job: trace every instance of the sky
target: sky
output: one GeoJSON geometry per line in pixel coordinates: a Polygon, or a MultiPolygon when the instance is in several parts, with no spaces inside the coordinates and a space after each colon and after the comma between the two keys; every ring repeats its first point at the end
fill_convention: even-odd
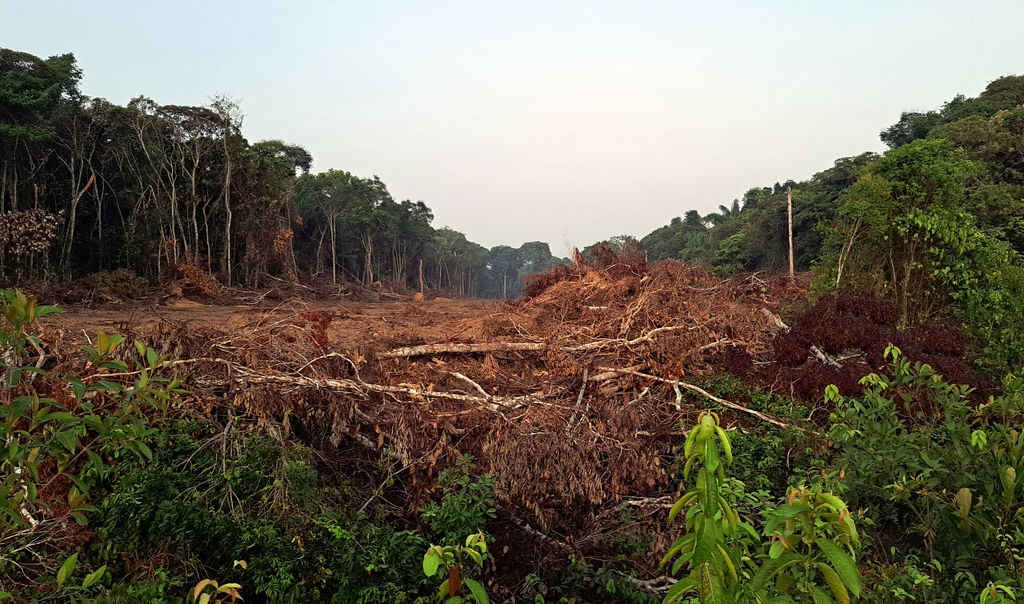
{"type": "Polygon", "coordinates": [[[229,94],[241,104],[248,140],[278,139],[307,148],[314,157],[313,172],[340,169],[362,176],[379,175],[396,199],[424,200],[435,214],[434,227],[449,226],[487,247],[545,240],[557,256],[619,234],[641,237],[692,208],[707,214],[753,187],[809,178],[841,158],[884,149],[877,136],[906,110],[933,110],[959,93],[975,97],[991,80],[1024,72],[1024,1],[681,1],[350,1],[162,1],[0,0],[0,46],[47,57],[72,51],[84,72],[82,92],[120,104],[142,94],[162,104],[207,104],[215,94],[229,94]]]}

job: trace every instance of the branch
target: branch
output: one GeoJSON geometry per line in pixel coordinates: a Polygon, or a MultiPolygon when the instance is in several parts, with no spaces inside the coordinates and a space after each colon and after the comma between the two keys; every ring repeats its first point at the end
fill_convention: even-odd
{"type": "Polygon", "coordinates": [[[820,362],[824,364],[830,365],[841,370],[842,365],[825,353],[815,345],[812,345],[809,349],[820,362]]]}
{"type": "MultiPolygon", "coordinates": [[[[462,354],[488,352],[521,351],[545,351],[551,348],[566,352],[580,352],[594,350],[616,345],[631,346],[651,341],[660,333],[682,329],[693,329],[691,325],[660,327],[652,330],[643,335],[631,340],[621,338],[613,339],[605,339],[574,346],[565,346],[555,347],[543,342],[496,342],[474,343],[459,342],[435,344],[428,344],[398,348],[377,354],[378,358],[395,358],[432,355],[443,353],[457,353],[462,354]]],[[[718,346],[722,341],[713,344],[718,346]]]]}
{"type": "Polygon", "coordinates": [[[726,407],[752,415],[762,420],[785,429],[791,426],[779,420],[765,414],[714,396],[703,389],[694,385],[679,381],[654,376],[636,371],[625,369],[620,370],[612,368],[598,368],[604,372],[616,372],[622,374],[628,374],[665,383],[684,388],[698,393],[726,407]]]}
{"type": "Polygon", "coordinates": [[[378,358],[395,358],[431,355],[442,353],[463,353],[522,351],[545,351],[549,346],[544,343],[511,343],[495,342],[493,343],[455,343],[429,344],[399,348],[377,354],[378,358]]]}

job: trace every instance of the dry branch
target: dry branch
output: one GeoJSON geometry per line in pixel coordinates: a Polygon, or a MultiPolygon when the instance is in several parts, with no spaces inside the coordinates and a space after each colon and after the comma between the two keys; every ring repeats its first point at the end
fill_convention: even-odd
{"type": "Polygon", "coordinates": [[[605,368],[598,368],[603,372],[614,372],[620,374],[627,374],[657,381],[684,388],[698,393],[726,407],[749,414],[771,424],[784,428],[789,428],[788,424],[765,414],[715,396],[700,387],[680,381],[654,376],[636,371],[625,369],[605,368]]]}
{"type": "Polygon", "coordinates": [[[829,365],[839,369],[841,369],[842,365],[834,359],[832,358],[815,345],[811,345],[810,350],[813,354],[821,363],[829,365]]]}
{"type": "MultiPolygon", "coordinates": [[[[516,351],[545,351],[552,348],[565,352],[582,352],[620,345],[627,347],[650,341],[659,333],[683,329],[692,329],[694,326],[667,326],[654,329],[632,340],[621,338],[599,340],[575,346],[565,346],[555,347],[543,342],[497,342],[471,343],[463,342],[428,344],[398,348],[377,354],[379,358],[400,358],[448,353],[459,354],[516,351]]],[[[707,346],[719,345],[722,341],[707,346]]]]}

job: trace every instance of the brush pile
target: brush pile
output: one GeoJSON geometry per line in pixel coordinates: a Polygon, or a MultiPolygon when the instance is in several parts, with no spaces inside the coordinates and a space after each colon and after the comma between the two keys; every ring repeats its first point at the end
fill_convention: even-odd
{"type": "Polygon", "coordinates": [[[673,452],[702,407],[723,408],[733,424],[786,426],[781,420],[714,396],[690,383],[709,370],[708,357],[728,351],[757,360],[771,354],[773,340],[782,329],[779,309],[807,296],[805,284],[787,279],[767,281],[751,276],[723,279],[702,268],[666,261],[655,264],[561,267],[531,284],[532,299],[509,302],[460,302],[445,304],[390,304],[391,315],[371,316],[293,301],[271,312],[246,310],[215,326],[165,321],[127,327],[127,335],[168,355],[201,410],[248,417],[279,438],[296,438],[322,451],[327,460],[348,467],[384,468],[402,484],[401,511],[412,515],[431,499],[438,472],[462,455],[474,455],[478,471],[491,473],[502,519],[526,568],[549,556],[594,555],[605,547],[626,506],[663,535],[637,562],[643,566],[658,560],[673,537],[663,530],[664,512],[675,496],[667,487],[673,452]]]}

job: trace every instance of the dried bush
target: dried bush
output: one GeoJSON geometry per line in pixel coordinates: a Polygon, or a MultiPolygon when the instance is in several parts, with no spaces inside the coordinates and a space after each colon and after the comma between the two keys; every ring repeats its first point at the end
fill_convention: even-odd
{"type": "Polygon", "coordinates": [[[26,258],[46,252],[57,233],[58,228],[64,223],[64,213],[53,214],[41,209],[34,209],[25,211],[0,214],[0,249],[3,249],[5,254],[20,260],[26,258]]]}

